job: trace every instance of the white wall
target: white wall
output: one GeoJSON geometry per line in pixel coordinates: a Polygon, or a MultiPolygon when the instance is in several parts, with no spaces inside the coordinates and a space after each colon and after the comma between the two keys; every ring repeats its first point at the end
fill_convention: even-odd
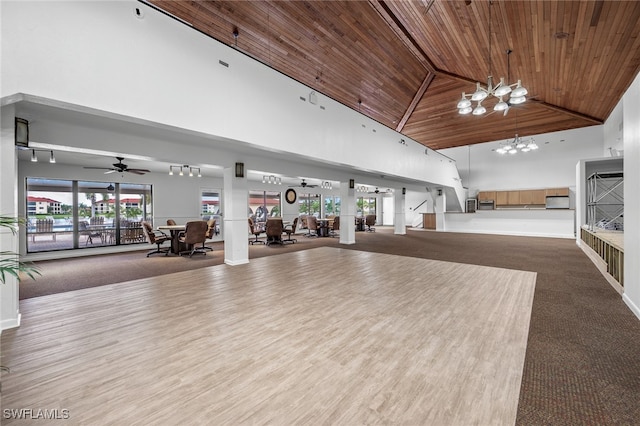
{"type": "Polygon", "coordinates": [[[320,94],[317,106],[299,99],[308,97],[311,89],[290,79],[241,53],[202,34],[141,3],[133,1],[57,2],[2,2],[2,98],[24,93],[140,120],[250,144],[258,148],[272,151],[299,153],[302,139],[309,158],[418,181],[431,182],[455,189],[462,202],[463,196],[454,162],[444,161],[439,154],[425,155],[423,146],[320,94]],[[143,9],[145,19],[138,19],[133,12],[136,7],[143,9]],[[400,138],[407,140],[407,146],[396,143],[400,138]],[[220,59],[229,64],[228,68],[219,64],[220,59]]]}
{"type": "Polygon", "coordinates": [[[536,135],[535,139],[540,148],[534,151],[512,155],[507,154],[501,155],[494,151],[503,140],[461,147],[439,150],[456,161],[464,187],[468,188],[470,197],[475,197],[479,190],[537,189],[555,187],[575,187],[575,165],[579,160],[587,158],[599,158],[603,156],[604,126],[592,126],[587,128],[536,135]]]}
{"type": "Polygon", "coordinates": [[[640,261],[640,209],[640,75],[638,75],[623,98],[624,114],[624,173],[625,181],[624,192],[625,208],[624,212],[625,218],[624,250],[625,254],[624,276],[625,278],[623,299],[636,315],[640,319],[640,261]]]}

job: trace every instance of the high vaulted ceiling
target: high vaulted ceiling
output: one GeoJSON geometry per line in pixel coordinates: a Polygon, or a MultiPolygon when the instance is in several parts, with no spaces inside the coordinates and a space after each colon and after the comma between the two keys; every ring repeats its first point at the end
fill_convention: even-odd
{"type": "Polygon", "coordinates": [[[149,0],[151,4],[190,24],[196,29],[245,53],[323,94],[433,149],[440,149],[510,138],[517,133],[524,136],[603,124],[640,69],[640,1],[582,1],[442,0],[258,1],[205,1],[149,0]],[[495,101],[483,101],[489,113],[483,116],[459,115],[456,106],[463,92],[473,93],[477,81],[486,86],[490,71],[496,83],[503,76],[513,83],[520,79],[529,92],[527,103],[510,107],[506,116],[501,112],[492,112],[495,101]]]}

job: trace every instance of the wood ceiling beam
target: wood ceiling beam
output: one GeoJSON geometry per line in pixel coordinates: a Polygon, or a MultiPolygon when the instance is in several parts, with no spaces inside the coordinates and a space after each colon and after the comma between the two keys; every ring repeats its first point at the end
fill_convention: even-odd
{"type": "Polygon", "coordinates": [[[433,63],[412,36],[399,19],[397,18],[386,4],[385,0],[369,0],[369,4],[377,11],[380,16],[398,37],[407,47],[417,59],[426,69],[430,74],[437,74],[437,70],[433,63]]]}
{"type": "Polygon", "coordinates": [[[434,73],[429,72],[423,81],[406,111],[396,127],[396,132],[401,132],[404,126],[413,113],[416,107],[421,100],[424,94],[431,83],[435,77],[434,73]]]}

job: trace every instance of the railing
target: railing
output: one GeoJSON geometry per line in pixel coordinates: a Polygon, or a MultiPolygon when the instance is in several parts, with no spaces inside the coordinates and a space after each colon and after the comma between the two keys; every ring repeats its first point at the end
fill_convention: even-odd
{"type": "Polygon", "coordinates": [[[607,271],[622,287],[624,284],[624,255],[623,248],[610,241],[604,239],[597,234],[590,231],[582,227],[581,232],[581,240],[587,244],[591,249],[603,259],[607,266],[607,271]]]}

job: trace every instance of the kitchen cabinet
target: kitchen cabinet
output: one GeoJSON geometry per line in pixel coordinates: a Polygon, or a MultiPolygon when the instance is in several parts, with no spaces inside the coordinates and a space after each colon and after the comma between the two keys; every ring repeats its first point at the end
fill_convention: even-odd
{"type": "Polygon", "coordinates": [[[520,205],[544,205],[546,201],[546,191],[543,189],[539,190],[520,190],[520,205]]]}
{"type": "Polygon", "coordinates": [[[478,198],[477,196],[478,201],[496,201],[496,191],[481,191],[479,192],[478,193],[478,198]]]}
{"type": "Polygon", "coordinates": [[[512,205],[519,205],[521,204],[520,199],[520,191],[508,191],[507,194],[507,204],[511,206],[512,205]]]}
{"type": "Polygon", "coordinates": [[[565,188],[550,188],[546,189],[546,196],[569,196],[569,188],[567,187],[565,188]]]}
{"type": "Polygon", "coordinates": [[[508,205],[508,191],[496,191],[496,204],[497,206],[501,206],[508,205]]]}

